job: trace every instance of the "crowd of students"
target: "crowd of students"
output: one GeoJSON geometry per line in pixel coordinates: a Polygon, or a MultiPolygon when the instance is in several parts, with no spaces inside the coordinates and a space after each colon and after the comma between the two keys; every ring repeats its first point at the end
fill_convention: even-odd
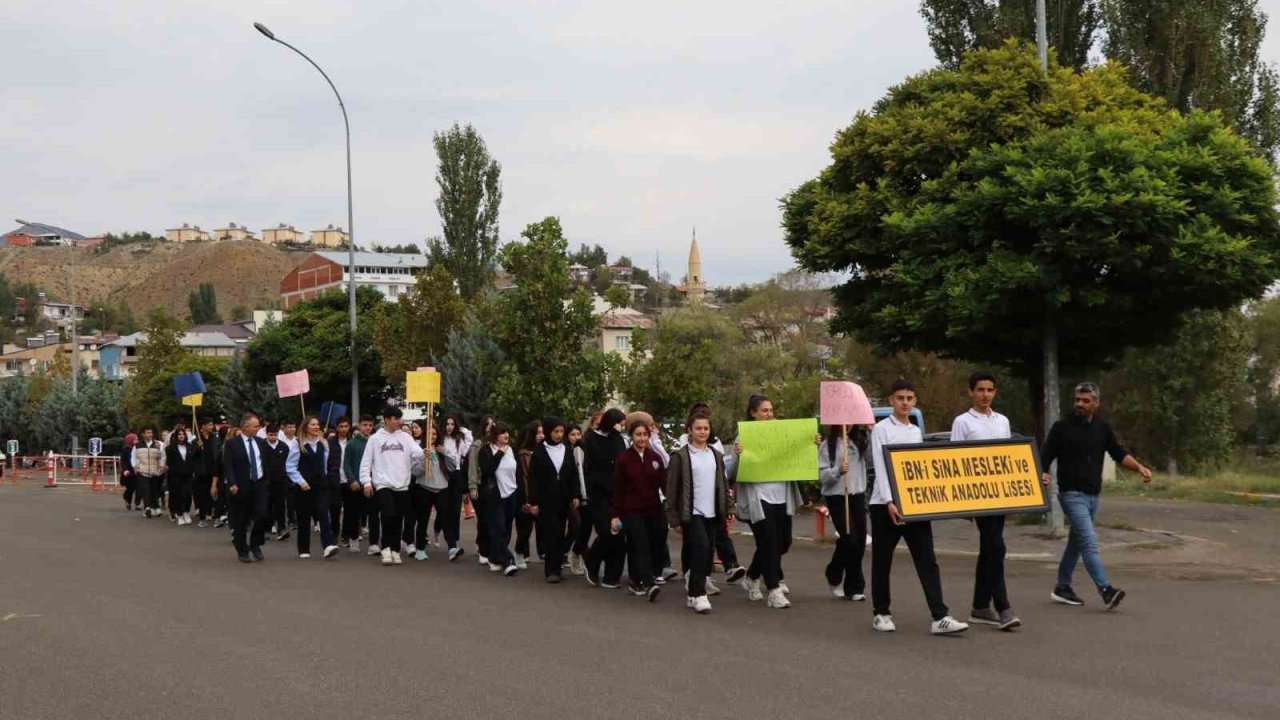
{"type": "MultiPolygon", "coordinates": [[[[665,586],[683,576],[687,608],[702,614],[711,611],[709,596],[721,594],[711,575],[718,566],[727,585],[740,585],[748,599],[779,609],[791,607],[783,560],[792,545],[792,522],[797,509],[807,504],[797,483],[736,482],[742,443],[725,443],[714,434],[710,407],[700,403],[689,409],[682,434],[667,450],[651,415],[608,408],[581,426],[554,416],[516,428],[488,416],[474,435],[453,417],[404,423],[401,409],[387,406],[376,429],[374,417],[361,416],[355,429],[345,417],[328,429],[315,417],[261,426],[258,415],[246,413],[236,428],[204,419],[193,432],[181,424],[157,439],[150,428],[124,439],[124,503],[149,518],[167,515],[176,525],[229,526],[239,562],[263,562],[267,536],[283,542],[296,532],[297,558],[312,558],[312,535],[318,533],[321,556],[332,560],[342,551],[368,554],[393,567],[408,558],[425,562],[438,547],[450,563],[465,557],[461,534],[464,505],[471,504],[477,518],[474,544],[478,562],[494,574],[509,577],[541,562],[546,583],[557,584],[568,574],[602,588],[626,590],[655,602],[665,586]],[[748,523],[756,544],[748,565],[740,564],[729,529],[738,518],[748,523]],[[672,529],[682,536],[678,572],[667,542],[672,529]]],[[[889,389],[893,413],[872,427],[831,427],[816,439],[821,493],[838,536],[823,574],[833,597],[856,602],[866,601],[863,561],[870,540],[873,628],[888,632],[896,629],[891,610],[890,573],[896,545],[905,540],[932,616],[931,633],[942,635],[964,632],[970,625],[953,618],[944,600],[930,521],[905,522],[892,500],[881,447],[922,441],[920,429],[909,420],[917,399],[911,383],[899,381],[889,389]],[[875,473],[869,488],[868,463],[875,473]]],[[[1073,606],[1084,603],[1071,589],[1071,577],[1081,557],[1108,610],[1125,596],[1105,579],[1092,526],[1104,451],[1149,479],[1149,472],[1120,447],[1106,422],[1094,417],[1100,396],[1095,385],[1077,387],[1075,417],[1055,424],[1045,448],[1046,462],[1062,459],[1064,504],[1073,523],[1051,599],[1073,606]]],[[[1011,630],[1020,626],[1004,583],[1004,515],[976,519],[979,549],[969,622],[1011,630]]],[[[954,420],[951,436],[956,441],[1010,438],[1009,420],[990,407],[996,393],[994,376],[975,372],[968,384],[974,407],[954,420]]],[[[775,411],[769,398],[756,394],[748,400],[745,420],[772,421],[775,411]]]]}

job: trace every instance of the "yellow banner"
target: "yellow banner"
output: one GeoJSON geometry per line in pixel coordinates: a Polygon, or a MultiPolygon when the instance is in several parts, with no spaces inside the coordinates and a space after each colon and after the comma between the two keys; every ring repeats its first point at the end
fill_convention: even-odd
{"type": "Polygon", "coordinates": [[[884,448],[886,465],[894,501],[904,518],[921,520],[1025,512],[1043,512],[1048,510],[1048,501],[1040,481],[1041,473],[1038,453],[1031,439],[1018,439],[957,443],[940,443],[884,448]]]}
{"type": "Polygon", "coordinates": [[[181,404],[185,406],[194,407],[202,407],[203,395],[201,392],[196,394],[188,395],[181,398],[181,404]]]}
{"type": "Polygon", "coordinates": [[[441,403],[441,373],[434,371],[407,371],[406,376],[406,401],[412,403],[441,403]]]}

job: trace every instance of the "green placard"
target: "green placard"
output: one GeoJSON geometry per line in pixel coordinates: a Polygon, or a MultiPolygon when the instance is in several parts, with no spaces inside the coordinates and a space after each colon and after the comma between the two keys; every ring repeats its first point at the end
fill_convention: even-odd
{"type": "Polygon", "coordinates": [[[739,460],[737,482],[799,482],[816,481],[818,477],[818,460],[815,439],[818,427],[816,418],[802,419],[740,422],[738,426],[739,434],[738,441],[744,450],[739,460]]]}

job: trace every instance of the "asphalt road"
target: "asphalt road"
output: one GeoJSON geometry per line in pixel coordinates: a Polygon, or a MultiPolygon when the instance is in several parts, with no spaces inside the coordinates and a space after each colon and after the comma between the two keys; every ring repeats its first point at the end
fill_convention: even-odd
{"type": "MultiPolygon", "coordinates": [[[[506,580],[479,568],[469,546],[466,561],[448,565],[440,555],[392,568],[344,551],[336,561],[296,560],[292,542],[268,544],[265,564],[238,564],[224,532],[143,519],[111,495],[5,486],[0,491],[0,713],[4,720],[88,718],[343,718],[639,717],[954,718],[1280,718],[1279,588],[1267,583],[1182,581],[1126,571],[1114,578],[1130,595],[1118,611],[1104,614],[1090,591],[1084,609],[1049,604],[1053,572],[1044,562],[1010,564],[1011,595],[1026,626],[1014,634],[979,627],[960,637],[932,638],[923,599],[906,553],[899,553],[894,574],[896,635],[873,632],[869,606],[830,599],[820,571],[827,550],[800,544],[784,559],[795,607],[781,612],[747,601],[740,588],[726,590],[707,617],[686,610],[677,584],[652,605],[623,592],[591,588],[579,579],[549,587],[534,570],[506,580]]],[[[963,618],[971,588],[971,560],[943,558],[944,586],[954,614],[963,618]]]]}

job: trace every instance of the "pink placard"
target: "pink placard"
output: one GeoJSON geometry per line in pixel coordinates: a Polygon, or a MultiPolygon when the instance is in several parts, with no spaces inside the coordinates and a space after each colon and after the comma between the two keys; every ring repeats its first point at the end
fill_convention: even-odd
{"type": "Polygon", "coordinates": [[[304,369],[295,372],[277,375],[276,378],[278,396],[282,398],[302,395],[309,392],[309,379],[308,370],[304,369]]]}
{"type": "Polygon", "coordinates": [[[863,389],[856,383],[844,381],[823,381],[820,386],[820,422],[825,425],[873,425],[875,422],[873,410],[863,389]]]}

